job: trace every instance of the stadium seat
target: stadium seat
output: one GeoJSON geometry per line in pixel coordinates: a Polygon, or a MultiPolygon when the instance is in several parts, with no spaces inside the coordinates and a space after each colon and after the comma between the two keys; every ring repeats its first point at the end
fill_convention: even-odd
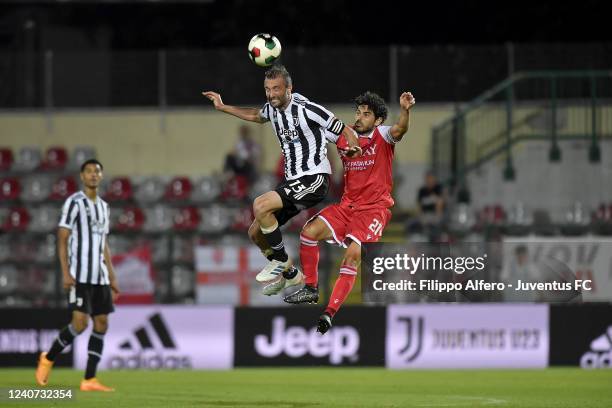
{"type": "Polygon", "coordinates": [[[173,214],[174,210],[170,208],[163,205],[157,205],[153,207],[145,209],[145,217],[146,221],[142,229],[147,232],[160,232],[167,231],[172,228],[173,224],[173,214]]]}
{"type": "Polygon", "coordinates": [[[527,234],[530,232],[532,223],[533,223],[533,218],[531,213],[527,211],[527,210],[522,202],[516,202],[508,211],[507,224],[505,229],[505,233],[509,235],[518,236],[522,236],[527,234]]]}
{"type": "Polygon", "coordinates": [[[195,279],[193,271],[183,266],[174,266],[172,269],[172,292],[174,296],[183,297],[189,296],[193,294],[194,290],[195,279]]]}
{"type": "Polygon", "coordinates": [[[52,231],[56,228],[60,211],[58,208],[50,206],[41,206],[43,207],[35,208],[31,209],[28,211],[30,215],[30,221],[28,225],[28,230],[34,232],[48,232],[52,231]]]}
{"type": "Polygon", "coordinates": [[[456,234],[463,235],[469,233],[474,226],[476,222],[474,215],[468,203],[458,203],[452,210],[450,215],[449,224],[449,228],[452,232],[456,234]]]}
{"type": "Polygon", "coordinates": [[[76,146],[70,158],[68,169],[73,172],[79,172],[81,166],[85,161],[89,159],[96,158],[96,152],[94,147],[90,146],[76,146]]]}
{"type": "MultiPolygon", "coordinates": [[[[7,235],[0,235],[0,264],[6,262],[10,259],[11,255],[10,246],[11,237],[7,235]]],[[[8,208],[0,208],[0,225],[3,225],[8,214],[9,210],[8,208]]]]}
{"type": "Polygon", "coordinates": [[[566,211],[565,218],[565,222],[560,227],[560,232],[564,235],[575,236],[584,234],[587,232],[590,225],[590,216],[589,212],[585,210],[581,202],[576,202],[566,211]]]}
{"type": "Polygon", "coordinates": [[[20,183],[18,179],[14,177],[9,177],[0,179],[0,202],[5,201],[12,201],[18,199],[20,195],[21,189],[20,183]]]}
{"type": "Polygon", "coordinates": [[[218,198],[221,193],[221,185],[218,179],[214,177],[206,176],[201,178],[194,183],[192,192],[191,199],[194,203],[202,204],[206,204],[214,202],[218,198]]]}
{"type": "Polygon", "coordinates": [[[248,181],[246,177],[241,175],[231,177],[223,186],[223,190],[221,194],[221,198],[226,201],[241,201],[247,199],[248,189],[248,181]]]}
{"type": "Polygon", "coordinates": [[[252,223],[254,219],[254,215],[252,210],[252,206],[249,205],[232,211],[233,214],[232,219],[231,230],[242,233],[246,232],[252,223]]]}
{"type": "Polygon", "coordinates": [[[16,266],[12,265],[0,265],[0,280],[3,284],[0,287],[0,293],[5,294],[9,294],[18,289],[18,277],[19,273],[16,266]]]}
{"type": "Polygon", "coordinates": [[[165,185],[161,178],[157,177],[146,177],[136,184],[134,196],[135,200],[141,203],[154,203],[159,201],[164,195],[164,187],[165,185]]]}
{"type": "Polygon", "coordinates": [[[179,262],[193,264],[194,243],[192,238],[188,236],[177,234],[172,237],[172,251],[171,258],[173,262],[179,262]]]}
{"type": "Polygon", "coordinates": [[[174,177],[168,185],[166,191],[165,198],[169,200],[178,201],[185,200],[189,199],[193,189],[191,181],[186,177],[174,177]]]}
{"type": "Polygon", "coordinates": [[[1,228],[5,231],[24,231],[27,229],[30,219],[29,213],[26,208],[22,207],[14,207],[10,209],[8,214],[1,228]]]}
{"type": "Polygon", "coordinates": [[[536,235],[540,235],[551,236],[557,234],[557,229],[554,225],[551,218],[550,214],[547,210],[543,209],[538,209],[533,211],[533,219],[532,230],[536,235]]]}
{"type": "Polygon", "coordinates": [[[199,230],[206,233],[219,233],[225,231],[232,223],[232,211],[220,205],[211,205],[213,206],[199,209],[201,220],[199,227],[199,230]]]}
{"type": "Polygon", "coordinates": [[[50,175],[38,174],[34,174],[23,179],[20,197],[24,202],[31,203],[36,203],[44,201],[50,196],[52,187],[50,175]]]}
{"type": "Polygon", "coordinates": [[[129,178],[125,177],[114,177],[106,186],[106,191],[103,196],[105,200],[114,202],[115,201],[124,201],[131,200],[133,196],[133,191],[132,184],[129,178]]]}
{"type": "Polygon", "coordinates": [[[592,212],[591,220],[593,232],[598,235],[605,235],[607,236],[612,235],[612,205],[607,205],[603,203],[599,205],[597,210],[592,212]]]}
{"type": "Polygon", "coordinates": [[[49,196],[49,200],[57,200],[62,201],[67,199],[68,197],[76,192],[78,188],[78,184],[74,176],[62,176],[54,181],[52,186],[51,193],[49,196]]]}
{"type": "MultiPolygon", "coordinates": [[[[55,231],[55,227],[57,223],[56,217],[52,218],[54,224],[51,232],[42,239],[37,241],[36,245],[35,254],[32,258],[36,262],[42,264],[50,264],[54,265],[57,260],[57,243],[55,231]]],[[[58,209],[55,212],[56,216],[59,211],[58,209]]]]}
{"type": "Polygon", "coordinates": [[[11,148],[1,147],[0,150],[0,172],[6,172],[10,171],[13,165],[14,158],[11,148]]]}
{"type": "Polygon", "coordinates": [[[119,214],[114,224],[113,229],[124,232],[130,232],[141,231],[144,225],[145,221],[145,215],[142,209],[138,207],[133,206],[129,206],[122,209],[119,214]]]}
{"type": "Polygon", "coordinates": [[[13,167],[13,170],[19,172],[30,172],[36,170],[40,166],[41,162],[41,154],[40,150],[36,147],[24,147],[19,150],[19,152],[13,167]]]}
{"type": "Polygon", "coordinates": [[[58,146],[54,146],[48,148],[45,153],[45,156],[42,164],[42,168],[48,170],[64,170],[68,163],[68,155],[67,151],[64,147],[58,146]]]}
{"type": "Polygon", "coordinates": [[[170,253],[169,252],[169,236],[161,236],[157,238],[150,241],[149,244],[151,245],[152,259],[153,263],[158,263],[156,264],[167,262],[169,258],[170,253]]]}
{"type": "Polygon", "coordinates": [[[191,206],[187,207],[179,208],[174,214],[174,229],[180,231],[191,231],[195,230],[198,226],[200,222],[200,216],[198,211],[196,207],[191,206]]]}

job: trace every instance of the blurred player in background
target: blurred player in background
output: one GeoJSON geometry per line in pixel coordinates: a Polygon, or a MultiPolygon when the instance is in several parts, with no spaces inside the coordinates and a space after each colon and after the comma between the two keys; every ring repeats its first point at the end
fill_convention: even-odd
{"type": "Polygon", "coordinates": [[[96,379],[97,366],[101,358],[105,334],[108,328],[108,315],[114,311],[114,302],[119,293],[118,286],[111,260],[111,256],[106,237],[109,232],[109,205],[98,196],[98,187],[103,177],[103,166],[98,160],[90,159],[82,163],[80,177],[85,189],[70,196],[63,205],[58,231],[58,253],[62,272],[64,289],[68,291],[69,308],[72,312],[72,319],[70,324],[61,330],[48,352],[41,353],[35,375],[38,385],[47,385],[50,372],[56,358],[62,350],[72,344],[75,338],[86,329],[90,316],[94,324],[88,345],[88,357],[86,371],[80,386],[81,391],[113,391],[115,390],[102,384],[96,379]]]}
{"type": "Polygon", "coordinates": [[[344,154],[347,144],[343,135],[338,137],[336,143],[342,159],[344,168],[345,187],[340,203],[326,207],[305,225],[300,236],[300,258],[305,277],[305,286],[292,294],[285,297],[285,302],[294,303],[318,303],[318,270],[319,254],[318,241],[331,240],[341,246],[347,248],[341,264],[340,271],[327,307],[318,322],[318,331],[325,334],[332,325],[332,320],[353,287],[361,259],[361,243],[377,242],[390,218],[391,214],[389,209],[394,203],[391,193],[393,185],[392,164],[394,153],[394,145],[399,142],[407,131],[409,126],[410,110],[415,104],[415,100],[411,93],[405,92],[400,97],[400,117],[393,126],[382,126],[387,116],[387,108],[383,99],[374,93],[366,92],[355,99],[356,108],[354,130],[359,134],[359,141],[363,154],[359,157],[349,157],[344,154]]]}
{"type": "Polygon", "coordinates": [[[215,92],[202,92],[205,96],[213,102],[215,109],[232,115],[244,120],[259,123],[271,122],[284,156],[285,168],[285,180],[274,191],[270,191],[256,198],[253,205],[255,220],[248,230],[249,239],[255,243],[270,262],[266,266],[256,277],[256,281],[269,283],[262,292],[267,295],[276,294],[286,287],[300,284],[303,279],[302,273],[294,267],[285,250],[280,227],[302,210],[315,206],[326,197],[329,187],[329,178],[331,167],[327,157],[326,134],[341,135],[346,142],[344,154],[351,157],[360,154],[357,136],[328,110],[297,93],[293,93],[291,76],[283,65],[275,65],[265,72],[264,86],[267,101],[262,108],[245,108],[227,105],[222,102],[221,95],[215,92]]]}

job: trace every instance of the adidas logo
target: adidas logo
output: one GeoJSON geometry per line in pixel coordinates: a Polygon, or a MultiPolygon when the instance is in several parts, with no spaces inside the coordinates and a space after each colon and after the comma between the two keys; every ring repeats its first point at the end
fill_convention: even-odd
{"type": "Polygon", "coordinates": [[[109,356],[108,364],[108,368],[113,369],[175,369],[192,368],[190,356],[178,353],[177,349],[177,345],[160,313],[156,313],[149,317],[146,324],[136,328],[133,332],[134,339],[127,339],[119,344],[117,352],[109,356]]]}
{"type": "MultiPolygon", "coordinates": [[[[156,313],[149,318],[148,320],[154,332],[161,343],[162,347],[168,349],[172,349],[176,348],[175,343],[171,337],[166,325],[163,320],[160,313],[156,313]]],[[[139,344],[142,349],[153,349],[154,347],[150,337],[144,325],[133,332],[139,344]]],[[[135,348],[129,339],[119,345],[119,348],[123,350],[132,350],[135,348]]]]}
{"type": "Polygon", "coordinates": [[[580,360],[580,366],[583,368],[612,368],[612,325],[607,327],[607,331],[593,340],[590,345],[591,350],[583,355],[580,360]]]}

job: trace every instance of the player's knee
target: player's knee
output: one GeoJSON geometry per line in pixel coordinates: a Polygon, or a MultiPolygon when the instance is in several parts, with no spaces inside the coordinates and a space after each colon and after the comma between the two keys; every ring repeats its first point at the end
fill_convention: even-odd
{"type": "Polygon", "coordinates": [[[302,229],[301,234],[311,239],[317,240],[317,241],[322,239],[321,234],[322,236],[322,229],[317,226],[315,222],[308,222],[308,223],[304,225],[302,229]]]}
{"type": "Polygon", "coordinates": [[[265,215],[269,210],[268,206],[269,207],[268,203],[266,199],[261,197],[257,197],[254,201],[253,206],[253,211],[256,218],[258,218],[265,215]]]}
{"type": "Polygon", "coordinates": [[[74,317],[71,324],[74,330],[79,334],[86,330],[88,325],[88,321],[87,316],[83,317],[74,317]]]}

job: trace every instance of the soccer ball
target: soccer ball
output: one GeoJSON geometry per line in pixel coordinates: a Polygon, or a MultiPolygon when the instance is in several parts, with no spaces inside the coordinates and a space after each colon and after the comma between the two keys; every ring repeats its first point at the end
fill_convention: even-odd
{"type": "Polygon", "coordinates": [[[253,36],[248,45],[248,51],[250,59],[259,66],[265,67],[271,65],[280,57],[281,51],[281,45],[279,40],[274,36],[264,33],[253,36]]]}

